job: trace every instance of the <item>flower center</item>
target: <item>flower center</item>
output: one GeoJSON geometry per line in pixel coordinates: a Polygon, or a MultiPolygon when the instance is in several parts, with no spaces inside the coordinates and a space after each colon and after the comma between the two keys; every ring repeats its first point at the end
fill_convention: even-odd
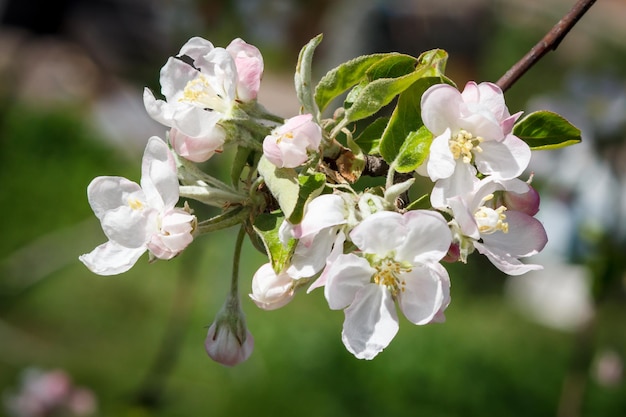
{"type": "MultiPolygon", "coordinates": [[[[482,206],[474,213],[474,217],[478,226],[479,232],[482,234],[491,234],[501,230],[504,233],[508,233],[509,227],[508,223],[505,221],[507,216],[503,213],[508,209],[504,206],[500,206],[495,209],[483,206],[482,206]]],[[[490,194],[482,200],[487,201],[493,199],[494,195],[490,194]]]]}
{"type": "Polygon", "coordinates": [[[144,205],[143,204],[139,199],[135,198],[129,198],[128,200],[128,204],[131,209],[134,210],[139,210],[143,209],[144,205]]]}
{"type": "Polygon", "coordinates": [[[217,94],[208,81],[206,77],[201,74],[194,79],[188,82],[183,91],[183,96],[178,100],[182,102],[187,102],[209,110],[216,110],[225,113],[226,106],[224,102],[224,98],[217,94]]]}
{"type": "Polygon", "coordinates": [[[293,132],[289,131],[279,136],[276,141],[277,144],[282,142],[282,140],[293,140],[294,137],[293,132]]]}
{"type": "Polygon", "coordinates": [[[376,271],[373,277],[373,282],[388,288],[394,297],[405,290],[406,283],[402,276],[403,273],[411,272],[411,267],[398,262],[391,258],[384,258],[372,266],[376,269],[376,271]]]}
{"type": "Polygon", "coordinates": [[[449,147],[455,160],[461,158],[464,163],[470,163],[472,159],[472,151],[478,152],[482,152],[482,149],[479,145],[485,140],[481,137],[474,137],[471,133],[461,129],[456,136],[451,138],[449,142],[449,147]]]}

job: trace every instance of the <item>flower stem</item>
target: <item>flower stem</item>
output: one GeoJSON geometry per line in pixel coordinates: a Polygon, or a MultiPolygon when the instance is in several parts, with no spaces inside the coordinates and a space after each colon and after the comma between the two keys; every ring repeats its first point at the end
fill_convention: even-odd
{"type": "Polygon", "coordinates": [[[231,280],[230,293],[230,299],[233,300],[235,299],[238,300],[238,289],[239,267],[242,247],[244,239],[246,232],[245,227],[243,224],[240,228],[236,239],[234,255],[233,256],[233,263],[231,280]]]}

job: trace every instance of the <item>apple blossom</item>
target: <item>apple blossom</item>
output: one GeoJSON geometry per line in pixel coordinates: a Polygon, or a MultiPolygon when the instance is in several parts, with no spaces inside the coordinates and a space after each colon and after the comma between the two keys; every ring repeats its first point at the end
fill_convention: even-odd
{"type": "Polygon", "coordinates": [[[277,274],[270,263],[266,263],[260,267],[254,275],[252,281],[252,293],[250,297],[255,303],[259,307],[266,310],[272,310],[280,308],[289,303],[293,298],[295,294],[295,290],[294,279],[284,272],[277,274]]]}
{"type": "Polygon", "coordinates": [[[494,202],[494,192],[501,191],[522,194],[529,192],[530,185],[518,179],[504,180],[496,180],[492,178],[485,178],[479,182],[473,191],[461,196],[457,196],[448,200],[455,218],[451,223],[456,242],[460,245],[460,260],[465,261],[468,254],[475,249],[486,256],[498,269],[510,275],[520,275],[532,270],[542,269],[541,265],[525,264],[518,259],[539,253],[547,242],[547,236],[542,224],[533,217],[522,211],[509,210],[506,206],[494,202]]]}
{"type": "Polygon", "coordinates": [[[199,37],[193,37],[181,49],[178,57],[171,57],[163,67],[160,76],[161,91],[166,100],[157,99],[149,89],[144,89],[144,104],[149,115],[158,122],[172,129],[172,146],[178,154],[194,162],[203,162],[221,150],[227,139],[225,129],[220,125],[220,121],[230,118],[237,101],[250,101],[256,99],[263,68],[262,58],[258,50],[240,39],[235,39],[227,49],[215,47],[208,41],[199,37]]]}
{"type": "Polygon", "coordinates": [[[308,152],[318,151],[322,138],[322,132],[320,126],[312,121],[312,114],[303,114],[291,118],[285,121],[285,123],[272,131],[270,135],[266,136],[263,142],[263,152],[266,158],[275,165],[280,168],[295,168],[305,163],[309,156],[308,152]]]}
{"type": "Polygon", "coordinates": [[[195,227],[196,219],[188,210],[175,207],[179,197],[178,181],[173,156],[164,142],[159,137],[151,137],[148,142],[143,156],[141,186],[123,177],[97,177],[88,185],[88,200],[95,214],[101,222],[103,230],[109,241],[99,246],[90,253],[78,257],[91,271],[101,275],[113,275],[127,271],[134,265],[140,256],[148,250],[158,259],[170,259],[182,251],[193,239],[192,233],[195,227]]]}
{"type": "Polygon", "coordinates": [[[342,335],[343,342],[347,349],[358,358],[372,359],[389,344],[397,332],[399,326],[395,305],[396,301],[407,319],[418,326],[443,319],[443,312],[449,303],[449,278],[447,272],[439,263],[446,253],[451,243],[451,236],[444,218],[440,214],[430,211],[416,210],[403,214],[387,211],[377,212],[366,218],[350,232],[349,237],[359,250],[355,253],[341,254],[326,269],[325,296],[331,309],[345,309],[345,318],[342,335]]]}
{"type": "Polygon", "coordinates": [[[497,85],[490,83],[482,83],[468,82],[462,93],[452,86],[445,84],[438,84],[431,87],[423,94],[421,101],[422,117],[424,124],[435,136],[426,163],[417,171],[421,174],[427,175],[436,183],[431,195],[431,202],[435,208],[447,206],[447,199],[471,190],[478,180],[476,176],[477,172],[503,179],[515,178],[521,174],[528,165],[531,154],[529,146],[511,133],[514,124],[521,113],[510,115],[505,103],[503,93],[497,85]]]}

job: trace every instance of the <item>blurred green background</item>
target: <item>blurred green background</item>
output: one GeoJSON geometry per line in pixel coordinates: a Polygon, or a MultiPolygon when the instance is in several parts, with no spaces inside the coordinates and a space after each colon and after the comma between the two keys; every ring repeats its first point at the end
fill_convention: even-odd
{"type": "MultiPolygon", "coordinates": [[[[511,113],[549,103],[584,129],[582,153],[557,152],[539,159],[535,168],[542,197],[581,221],[555,229],[547,222],[560,216],[544,218],[550,238],[561,245],[547,252],[545,278],[560,278],[572,264],[587,286],[570,298],[583,300],[548,314],[572,319],[566,324],[534,320],[515,304],[508,279],[477,255],[466,266],[447,265],[452,281],[452,299],[445,324],[417,327],[402,319],[401,330],[390,346],[373,361],[359,361],[346,351],[340,340],[343,313],[329,310],[321,291],[298,295],[292,303],[277,311],[261,311],[246,297],[252,274],[266,260],[246,243],[241,268],[243,305],[256,346],[251,359],[232,369],[212,362],[203,350],[204,337],[227,292],[236,229],[201,237],[175,261],[150,263],[143,257],[131,271],[120,276],[102,277],[90,273],[76,258],[106,240],[86,200],[86,186],[97,175],[118,175],[139,181],[141,153],[148,137],[166,131],[146,117],[140,98],[145,85],[158,91],[158,70],[190,36],[200,35],[223,47],[236,36],[260,47],[267,63],[259,101],[286,118],[298,112],[291,79],[299,48],[318,32],[326,34],[314,64],[319,76],[336,64],[361,54],[394,50],[414,54],[439,46],[450,53],[449,74],[461,87],[469,79],[495,81],[514,63],[572,6],[569,1],[409,1],[377,2],[306,0],[115,2],[70,0],[57,2],[5,2],[0,38],[0,279],[0,393],[15,389],[24,368],[65,369],[77,384],[90,388],[98,398],[98,416],[518,416],[626,416],[626,387],[622,366],[626,354],[624,240],[626,212],[623,201],[626,84],[625,1],[606,0],[595,5],[555,53],[551,53],[505,94],[511,113]],[[619,202],[614,206],[597,194],[593,176],[581,191],[582,177],[592,177],[591,158],[611,175],[609,194],[619,202]],[[596,210],[606,222],[583,216],[596,210]],[[585,309],[589,313],[579,320],[573,316],[585,309]],[[594,195],[591,203],[580,196],[594,195]]],[[[556,309],[568,288],[557,285],[543,290],[543,303],[556,309]]],[[[207,167],[214,173],[227,173],[229,155],[211,160],[207,167]]]]}

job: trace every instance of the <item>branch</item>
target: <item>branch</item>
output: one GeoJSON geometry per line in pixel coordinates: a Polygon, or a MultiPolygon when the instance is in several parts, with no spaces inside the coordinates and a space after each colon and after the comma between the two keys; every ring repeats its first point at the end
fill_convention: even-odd
{"type": "Polygon", "coordinates": [[[597,0],[579,0],[573,7],[525,56],[512,67],[497,81],[497,85],[504,91],[508,90],[511,86],[550,50],[556,50],[560,43],[571,29],[578,21],[597,0]]]}

